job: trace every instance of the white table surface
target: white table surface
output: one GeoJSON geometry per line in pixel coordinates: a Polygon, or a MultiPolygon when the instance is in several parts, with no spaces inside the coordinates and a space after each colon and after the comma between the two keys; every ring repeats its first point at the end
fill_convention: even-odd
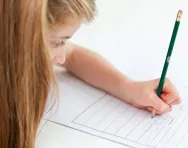
{"type": "MultiPolygon", "coordinates": [[[[188,42],[186,41],[188,38],[188,1],[184,0],[130,0],[97,0],[98,11],[98,15],[95,21],[91,25],[82,27],[75,35],[72,40],[72,41],[88,47],[98,52],[111,62],[114,65],[123,72],[134,78],[134,71],[142,71],[143,67],[147,68],[151,67],[151,63],[155,64],[156,70],[163,65],[164,59],[171,35],[177,11],[181,8],[184,12],[184,13],[177,38],[174,51],[170,69],[171,71],[168,76],[172,79],[177,86],[184,87],[188,86],[187,76],[188,74],[188,68],[184,68],[187,63],[188,65],[188,42]]],[[[37,137],[36,146],[38,148],[84,148],[88,147],[93,148],[103,147],[114,148],[124,148],[128,147],[110,141],[86,134],[60,125],[44,120],[42,120],[39,129],[39,133],[37,137]]],[[[138,79],[152,78],[159,77],[160,71],[157,70],[147,75],[142,76],[138,79]]],[[[178,147],[181,148],[188,148],[188,135],[186,135],[178,147]]],[[[185,89],[182,89],[181,91],[182,95],[185,89]]]]}

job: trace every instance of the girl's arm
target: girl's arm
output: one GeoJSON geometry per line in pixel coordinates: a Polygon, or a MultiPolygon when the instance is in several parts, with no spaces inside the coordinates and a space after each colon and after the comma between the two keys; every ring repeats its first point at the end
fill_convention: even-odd
{"type": "Polygon", "coordinates": [[[160,99],[156,94],[156,91],[159,83],[159,79],[150,81],[138,82],[131,80],[105,60],[104,58],[97,53],[89,50],[85,48],[72,44],[67,44],[66,49],[67,47],[66,54],[67,59],[65,63],[65,67],[73,74],[87,83],[95,87],[103,90],[139,108],[151,110],[153,106],[159,111],[156,113],[161,114],[170,111],[172,105],[180,103],[181,99],[180,99],[179,95],[174,86],[170,81],[171,80],[166,79],[161,97],[160,99]]]}
{"type": "Polygon", "coordinates": [[[123,86],[129,87],[129,83],[133,82],[122,73],[120,72],[108,62],[101,56],[97,53],[95,52],[79,46],[71,44],[68,44],[67,47],[66,52],[66,60],[65,65],[66,69],[72,73],[77,77],[89,84],[95,87],[103,90],[121,99],[124,99],[124,95],[125,89],[123,86]]]}

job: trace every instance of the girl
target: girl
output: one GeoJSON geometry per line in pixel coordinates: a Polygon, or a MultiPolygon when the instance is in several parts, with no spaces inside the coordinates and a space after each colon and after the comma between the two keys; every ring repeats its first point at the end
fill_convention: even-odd
{"type": "Polygon", "coordinates": [[[154,80],[142,82],[137,82],[130,79],[111,65],[103,58],[98,54],[85,48],[67,42],[83,22],[89,22],[94,19],[95,9],[95,0],[17,0],[1,0],[0,3],[0,86],[0,116],[1,120],[0,127],[0,148],[34,148],[35,135],[43,113],[51,84],[55,84],[52,68],[52,64],[60,64],[73,74],[87,83],[93,86],[103,90],[139,108],[151,110],[152,107],[156,108],[158,114],[169,112],[172,105],[179,103],[181,101],[175,88],[169,80],[166,80],[161,98],[158,98],[155,92],[157,88],[159,80],[154,80]]]}

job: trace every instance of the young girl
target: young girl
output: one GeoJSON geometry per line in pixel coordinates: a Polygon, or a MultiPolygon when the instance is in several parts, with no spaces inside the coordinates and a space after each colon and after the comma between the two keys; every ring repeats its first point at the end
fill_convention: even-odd
{"type": "Polygon", "coordinates": [[[87,83],[93,86],[103,90],[139,108],[151,110],[153,107],[157,109],[158,114],[169,112],[172,105],[177,104],[181,101],[177,92],[170,80],[166,79],[163,91],[160,99],[156,94],[156,90],[160,79],[142,82],[138,82],[130,79],[110,64],[102,57],[98,54],[85,48],[67,42],[80,26],[84,22],[89,22],[94,19],[95,9],[95,4],[94,0],[18,0],[1,0],[0,3],[0,75],[0,116],[1,120],[0,127],[0,148],[33,148],[37,129],[45,107],[51,83],[55,84],[53,72],[52,68],[52,64],[59,64],[63,66],[70,72],[87,83]]]}

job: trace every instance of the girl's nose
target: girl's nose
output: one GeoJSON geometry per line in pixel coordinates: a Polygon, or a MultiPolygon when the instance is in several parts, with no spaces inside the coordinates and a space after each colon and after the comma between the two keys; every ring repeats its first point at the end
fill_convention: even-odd
{"type": "Polygon", "coordinates": [[[65,59],[65,55],[61,55],[54,57],[53,62],[54,63],[55,61],[55,64],[61,64],[61,65],[65,63],[66,57],[65,59]]]}

